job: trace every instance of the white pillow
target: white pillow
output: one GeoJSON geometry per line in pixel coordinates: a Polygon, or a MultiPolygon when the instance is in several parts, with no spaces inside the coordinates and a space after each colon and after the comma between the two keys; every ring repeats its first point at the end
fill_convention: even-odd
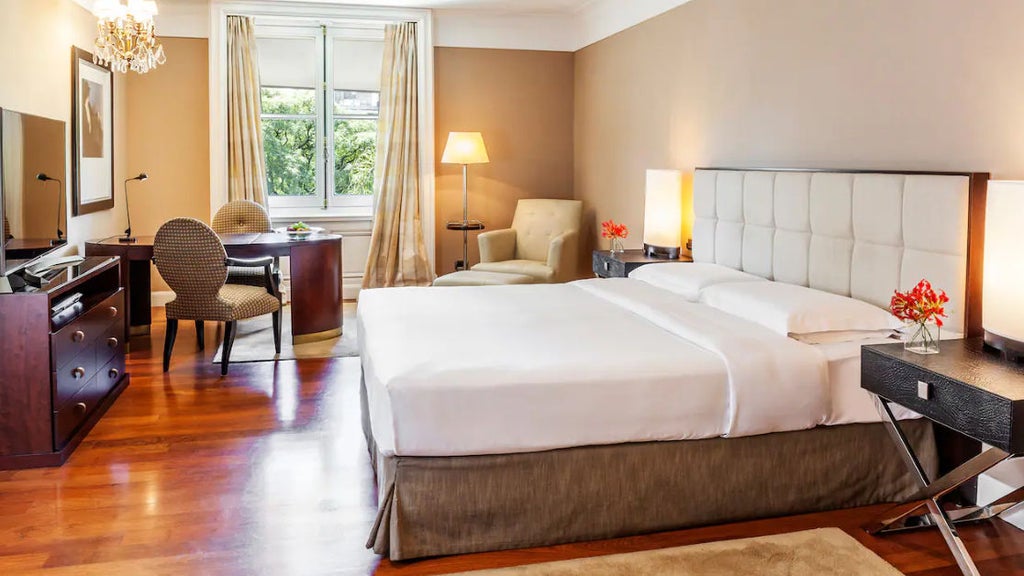
{"type": "Polygon", "coordinates": [[[701,291],[708,287],[729,282],[747,282],[756,281],[767,282],[764,278],[713,263],[691,263],[668,262],[640,266],[629,274],[629,278],[643,281],[659,288],[679,294],[688,301],[695,302],[699,300],[701,291]]]}
{"type": "Polygon", "coordinates": [[[882,330],[844,330],[820,332],[801,334],[789,334],[791,338],[806,344],[824,344],[841,343],[865,341],[876,341],[882,339],[893,338],[899,333],[892,329],[884,329],[882,330]]]}
{"type": "Polygon", "coordinates": [[[796,285],[777,282],[746,282],[721,284],[707,288],[701,294],[701,302],[718,309],[760,324],[773,331],[785,336],[792,334],[805,334],[834,331],[898,329],[903,324],[887,311],[862,301],[796,285]]]}

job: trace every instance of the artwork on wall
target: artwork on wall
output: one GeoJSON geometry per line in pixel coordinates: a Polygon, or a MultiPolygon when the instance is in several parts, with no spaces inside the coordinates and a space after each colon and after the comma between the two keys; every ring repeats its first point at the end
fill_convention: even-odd
{"type": "Polygon", "coordinates": [[[72,47],[72,171],[73,215],[80,215],[108,209],[114,207],[113,156],[113,75],[110,68],[94,63],[92,54],[80,48],[72,47]]]}

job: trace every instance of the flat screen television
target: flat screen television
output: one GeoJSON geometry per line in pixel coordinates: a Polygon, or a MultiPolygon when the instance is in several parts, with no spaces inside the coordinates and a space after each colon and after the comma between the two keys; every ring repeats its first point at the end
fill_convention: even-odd
{"type": "Polygon", "coordinates": [[[34,261],[64,247],[67,213],[65,181],[66,153],[65,126],[64,122],[0,108],[0,214],[3,224],[3,249],[0,253],[0,276],[6,276],[24,268],[34,261]]]}

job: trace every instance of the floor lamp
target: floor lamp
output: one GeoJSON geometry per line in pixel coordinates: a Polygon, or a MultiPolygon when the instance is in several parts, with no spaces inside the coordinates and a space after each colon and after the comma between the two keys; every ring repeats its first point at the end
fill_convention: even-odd
{"type": "Polygon", "coordinates": [[[441,162],[448,164],[461,164],[463,179],[463,219],[459,221],[448,221],[446,228],[450,230],[457,230],[463,232],[463,249],[462,270],[469,269],[468,252],[468,232],[472,230],[484,230],[483,222],[469,219],[468,206],[468,165],[489,163],[489,158],[480,132],[450,132],[441,162]]]}

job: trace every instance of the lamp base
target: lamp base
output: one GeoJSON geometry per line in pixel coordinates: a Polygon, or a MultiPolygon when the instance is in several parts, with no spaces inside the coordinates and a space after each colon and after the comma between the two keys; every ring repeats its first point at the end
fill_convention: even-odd
{"type": "Polygon", "coordinates": [[[995,334],[986,330],[984,333],[984,341],[985,349],[990,352],[999,354],[1008,361],[1013,362],[1024,362],[1024,342],[1018,341],[995,334]]]}
{"type": "Polygon", "coordinates": [[[679,260],[681,253],[680,247],[666,247],[656,246],[644,243],[644,255],[649,258],[663,259],[668,260],[679,260]]]}
{"type": "Polygon", "coordinates": [[[136,237],[128,236],[122,236],[118,238],[118,242],[121,243],[134,243],[138,242],[136,237]]]}
{"type": "Polygon", "coordinates": [[[66,244],[66,240],[62,238],[58,238],[56,239],[51,239],[49,243],[50,243],[50,246],[58,246],[66,244]]]}

